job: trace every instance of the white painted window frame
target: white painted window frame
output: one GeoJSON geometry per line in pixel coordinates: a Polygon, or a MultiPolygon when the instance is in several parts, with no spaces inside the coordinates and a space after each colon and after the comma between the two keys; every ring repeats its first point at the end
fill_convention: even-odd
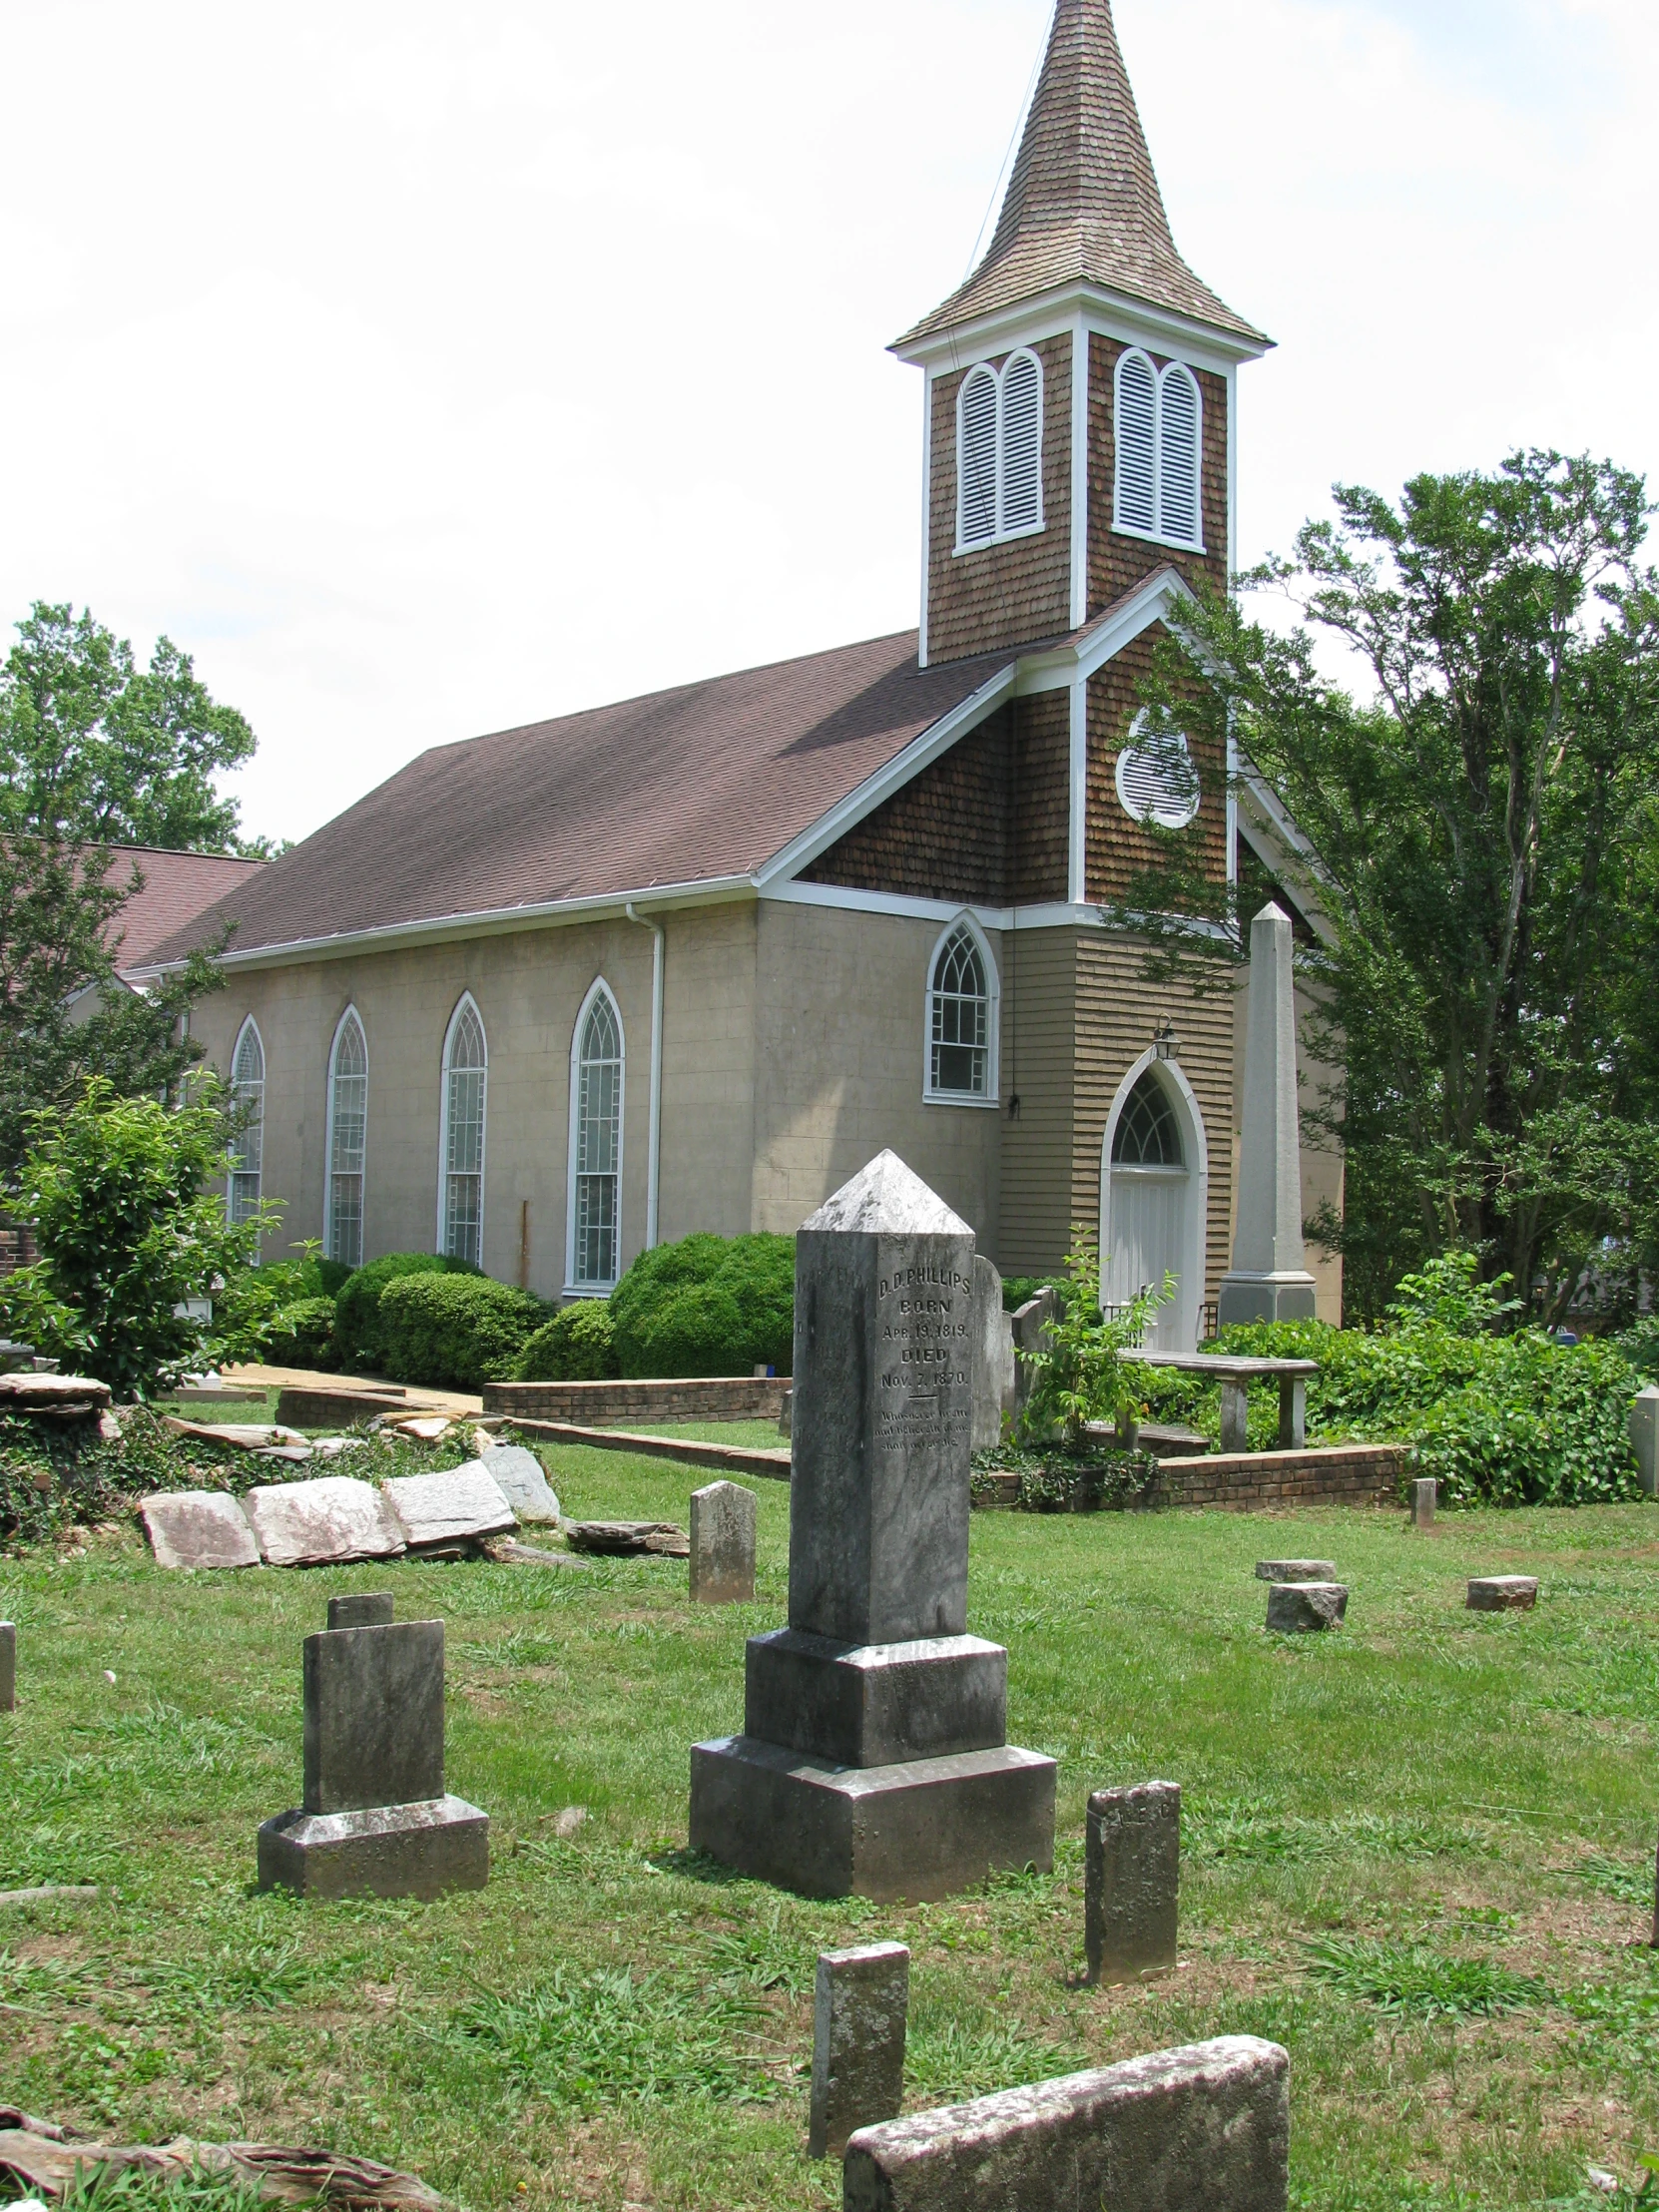
{"type": "Polygon", "coordinates": [[[451,1054],[455,1033],[467,1008],[475,1015],[484,1047],[483,1089],[479,1159],[479,1228],[478,1265],[482,1268],[486,1219],[489,1046],[487,1027],[471,990],[462,990],[445,1028],[440,1064],[440,1121],[437,1170],[437,1206],[434,1250],[440,1255],[445,1254],[447,1203],[451,1054]]]}
{"type": "MultiPolygon", "coordinates": [[[[251,1033],[260,1051],[259,1105],[260,1165],[252,1174],[255,1184],[254,1203],[256,1210],[263,1198],[263,1161],[269,1062],[261,1030],[255,1016],[250,1013],[239,1028],[231,1060],[231,1088],[234,1102],[241,1088],[236,1072],[246,1039],[251,1033]]],[[[236,1183],[247,1171],[234,1168],[226,1186],[227,1212],[234,1225],[236,1218],[236,1183]]]]}
{"type": "MultiPolygon", "coordinates": [[[[363,1233],[366,1240],[367,1093],[370,1070],[365,1027],[354,1003],[350,1001],[339,1017],[331,1040],[327,1068],[324,1166],[323,1255],[331,1258],[333,1241],[335,1094],[338,1050],[348,1023],[354,1023],[363,1044],[364,1070],[364,1124],[363,1163],[360,1175],[364,1213],[363,1233]]],[[[366,1248],[365,1242],[356,1264],[361,1264],[366,1248]]],[[[444,1092],[447,1100],[447,1081],[445,1077],[444,1092]]]]}
{"type": "Polygon", "coordinates": [[[1173,356],[1160,371],[1145,346],[1129,346],[1119,356],[1113,372],[1113,444],[1114,454],[1113,529],[1116,534],[1187,551],[1204,552],[1204,398],[1202,384],[1190,363],[1173,356]],[[1151,375],[1154,393],[1153,445],[1153,483],[1154,529],[1147,532],[1122,520],[1118,481],[1120,451],[1117,428],[1123,366],[1133,356],[1144,361],[1151,375]],[[1191,380],[1196,402],[1196,429],[1198,472],[1197,495],[1195,504],[1196,534],[1189,538],[1167,532],[1163,526],[1163,461],[1164,451],[1163,398],[1166,380],[1175,369],[1191,380]]]}
{"type": "Polygon", "coordinates": [[[999,370],[988,358],[972,363],[958,388],[956,404],[956,527],[953,557],[960,557],[996,545],[1043,533],[1047,527],[1043,468],[1046,426],[1046,376],[1042,359],[1031,346],[1020,345],[1010,351],[999,370]],[[1004,527],[1005,405],[1006,379],[1009,368],[1018,360],[1030,360],[1037,376],[1037,518],[1012,529],[1004,527]],[[994,526],[991,535],[968,540],[963,535],[963,404],[970,380],[981,372],[990,375],[995,392],[994,471],[994,526]]]}
{"type": "MultiPolygon", "coordinates": [[[[1188,1203],[1177,1310],[1179,1349],[1196,1351],[1206,1278],[1208,1239],[1208,1144],[1203,1112],[1192,1086],[1178,1060],[1160,1060],[1155,1048],[1148,1048],[1128,1069],[1114,1095],[1102,1142],[1099,1189],[1099,1251],[1103,1277],[1111,1252],[1111,1189],[1115,1138],[1124,1107],[1142,1076],[1151,1069],[1175,1108],[1187,1157],[1188,1203]]],[[[1173,1181],[1178,1171],[1163,1169],[1125,1169],[1124,1174],[1173,1181]]]]}
{"type": "Polygon", "coordinates": [[[1000,1110],[999,1044],[1000,1040],[1000,978],[998,964],[987,935],[971,911],[964,907],[953,914],[932,943],[924,970],[922,1048],[922,1098],[924,1103],[973,1110],[1000,1110]],[[987,992],[987,1052],[986,1089],[983,1096],[935,1088],[932,1083],[932,1021],[935,971],[943,949],[960,928],[965,928],[977,947],[985,973],[987,992]]]}
{"type": "Polygon", "coordinates": [[[617,994],[602,974],[596,977],[581,1001],[573,1027],[570,1053],[569,1130],[567,1150],[565,1267],[564,1296],[571,1299],[606,1298],[622,1273],[627,1075],[626,1031],[617,994]],[[616,1159],[617,1204],[616,1239],[617,1276],[608,1284],[576,1281],[576,1227],[582,1039],[590,1011],[600,995],[608,999],[617,1028],[619,1046],[617,1154],[616,1159]]]}

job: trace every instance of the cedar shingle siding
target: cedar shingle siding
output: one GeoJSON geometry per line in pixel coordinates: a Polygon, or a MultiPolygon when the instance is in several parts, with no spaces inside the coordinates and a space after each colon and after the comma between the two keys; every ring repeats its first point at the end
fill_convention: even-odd
{"type": "MultiPolygon", "coordinates": [[[[1227,581],[1228,519],[1227,504],[1227,388],[1224,380],[1205,370],[1194,369],[1203,401],[1203,508],[1205,553],[1198,554],[1119,534],[1113,530],[1115,455],[1113,402],[1116,363],[1128,346],[1098,334],[1090,336],[1090,437],[1088,467],[1089,609],[1091,616],[1162,566],[1173,566],[1193,584],[1204,578],[1215,589],[1224,589],[1227,581]]],[[[1171,356],[1148,350],[1150,358],[1160,370],[1171,356]]]]}
{"type": "MultiPolygon", "coordinates": [[[[1086,838],[1086,895],[1093,900],[1123,897],[1135,873],[1156,863],[1159,855],[1154,838],[1124,811],[1116,792],[1115,775],[1117,761],[1138,706],[1137,687],[1151,665],[1156,641],[1169,633],[1156,623],[1129,644],[1088,682],[1088,797],[1086,838]]],[[[1226,874],[1226,811],[1225,764],[1214,748],[1192,741],[1201,792],[1198,826],[1203,836],[1208,873],[1219,882],[1226,874]]]]}
{"type": "Polygon", "coordinates": [[[1065,694],[1056,692],[1013,703],[997,711],[832,845],[803,874],[804,879],[880,892],[1000,906],[1063,899],[1066,893],[1069,728],[1065,694]]]}
{"type": "MultiPolygon", "coordinates": [[[[960,371],[935,378],[932,387],[927,653],[930,665],[1063,633],[1070,627],[1070,407],[1072,339],[1068,332],[1030,346],[1043,365],[1043,477],[1044,527],[1041,532],[956,556],[956,400],[971,361],[960,371]]],[[[1007,352],[990,357],[999,371],[1007,352]]]]}

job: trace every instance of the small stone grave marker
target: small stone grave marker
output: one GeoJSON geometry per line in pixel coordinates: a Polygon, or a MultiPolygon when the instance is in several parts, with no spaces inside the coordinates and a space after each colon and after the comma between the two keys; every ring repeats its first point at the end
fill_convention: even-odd
{"type": "Polygon", "coordinates": [[[363,1592],[330,1597],[327,1606],[327,1630],[389,1625],[394,1621],[394,1594],[390,1592],[363,1592]]]}
{"type": "Polygon", "coordinates": [[[883,1942],[820,1954],[817,1968],[809,2143],[810,2157],[841,2156],[849,2136],[859,2128],[896,2117],[902,2105],[910,1952],[903,1943],[883,1942]]]}
{"type": "Polygon", "coordinates": [[[1628,1418],[1628,1433],[1639,1464],[1641,1487],[1646,1495],[1659,1494],[1659,1385],[1649,1383],[1636,1393],[1628,1418]]]}
{"type": "Polygon", "coordinates": [[[1536,1604],[1538,1585],[1536,1578],[1522,1575],[1504,1575],[1472,1578],[1467,1583],[1466,1609],[1489,1611],[1532,1609],[1536,1604]]]}
{"type": "Polygon", "coordinates": [[[1278,1583],[1270,1587],[1267,1623],[1268,1630],[1281,1633],[1322,1632],[1341,1623],[1345,1617],[1349,1592],[1347,1587],[1334,1582],[1278,1583]]]}
{"type": "Polygon", "coordinates": [[[512,1508],[480,1460],[472,1460],[455,1468],[386,1479],[383,1488],[411,1552],[472,1542],[513,1531],[517,1524],[512,1508]]]}
{"type": "Polygon", "coordinates": [[[1285,2212],[1288,2197],[1289,2059],[1284,2047],[1250,2036],[1224,2036],[860,2129],[846,2144],[842,2212],[1037,2212],[1037,2208],[1110,2208],[1114,2212],[1285,2212]]]}
{"type": "Polygon", "coordinates": [[[347,1476],[327,1476],[312,1480],[269,1485],[250,1490],[244,1504],[266,1563],[274,1565],[318,1565],[397,1556],[406,1549],[405,1538],[388,1499],[369,1483],[347,1476]]]}
{"type": "Polygon", "coordinates": [[[754,1492],[724,1479],[691,1493],[690,1566],[690,1597],[695,1601],[713,1604],[754,1601],[755,1585],[758,1501],[754,1492]]]}
{"type": "Polygon", "coordinates": [[[1173,1967],[1177,1961],[1180,1789],[1174,1782],[1156,1781],[1092,1793],[1087,1806],[1085,1881],[1086,1979],[1092,1983],[1116,1984],[1173,1967]]]}
{"type": "Polygon", "coordinates": [[[15,1711],[16,1695],[16,1625],[8,1621],[0,1621],[0,1711],[15,1711]]]}
{"type": "Polygon", "coordinates": [[[252,1527],[240,1501],[225,1492],[152,1493],[140,1501],[140,1512],[158,1564],[169,1569],[233,1569],[260,1565],[260,1550],[252,1527]]]}
{"type": "Polygon", "coordinates": [[[1417,1528],[1427,1528],[1434,1524],[1437,1496],[1437,1479],[1429,1477],[1413,1480],[1412,1515],[1412,1525],[1417,1528]]]}
{"type": "Polygon", "coordinates": [[[1258,1579],[1272,1583],[1326,1581],[1335,1581],[1337,1569],[1335,1561],[1306,1559],[1257,1560],[1254,1573],[1258,1579]]]}

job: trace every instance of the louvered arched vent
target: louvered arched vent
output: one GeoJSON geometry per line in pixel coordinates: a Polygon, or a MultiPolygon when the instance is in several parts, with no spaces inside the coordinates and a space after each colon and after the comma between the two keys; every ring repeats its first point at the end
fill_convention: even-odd
{"type": "Polygon", "coordinates": [[[1195,375],[1184,363],[1171,361],[1160,372],[1141,348],[1130,348],[1119,357],[1115,379],[1115,463],[1114,528],[1128,533],[1195,550],[1202,550],[1202,397],[1195,375]]]}
{"type": "Polygon", "coordinates": [[[1042,530],[1043,376],[1037,355],[1023,349],[1011,354],[999,372],[989,361],[974,365],[960,387],[957,410],[957,554],[1042,530]]]}
{"type": "Polygon", "coordinates": [[[1116,787],[1121,806],[1133,820],[1171,830],[1185,828],[1197,815],[1201,797],[1199,780],[1186,736],[1178,732],[1156,735],[1150,732],[1145,711],[1136,715],[1116,767],[1116,787]]]}
{"type": "Polygon", "coordinates": [[[1195,377],[1182,363],[1167,365],[1160,380],[1160,533],[1167,541],[1194,546],[1200,541],[1200,397],[1195,377]]]}
{"type": "Polygon", "coordinates": [[[970,373],[960,390],[958,418],[958,543],[964,547],[989,544],[997,535],[997,446],[999,379],[989,364],[981,364],[970,373]]]}
{"type": "Polygon", "coordinates": [[[1042,378],[1037,358],[1026,350],[1011,355],[1001,377],[1001,488],[1000,535],[1009,536],[1035,530],[1041,523],[1042,378]]]}
{"type": "Polygon", "coordinates": [[[1147,535],[1157,535],[1157,376],[1148,357],[1136,348],[1123,353],[1117,365],[1115,425],[1116,449],[1115,527],[1147,535]]]}

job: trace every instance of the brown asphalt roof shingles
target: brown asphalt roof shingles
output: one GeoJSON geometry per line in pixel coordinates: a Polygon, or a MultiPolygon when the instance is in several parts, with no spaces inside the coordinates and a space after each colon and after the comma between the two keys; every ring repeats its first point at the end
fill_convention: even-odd
{"type": "Polygon", "coordinates": [[[268,863],[239,857],[141,846],[112,846],[107,880],[112,886],[126,887],[137,869],[143,885],[130,895],[114,918],[110,935],[119,939],[117,958],[122,973],[148,964],[158,948],[183,932],[202,942],[190,925],[228,894],[248,886],[268,863]]]}
{"type": "Polygon", "coordinates": [[[596,898],[753,872],[1014,658],[1006,652],[917,669],[917,633],[907,632],[430,750],[156,948],[157,960],[177,958],[234,919],[234,952],[546,902],[596,898]]]}
{"type": "Polygon", "coordinates": [[[1176,250],[1113,24],[1110,0],[1057,0],[1048,48],[990,250],[966,283],[897,342],[899,346],[1073,282],[1092,282],[1259,344],[1269,342],[1196,277],[1176,250]]]}

